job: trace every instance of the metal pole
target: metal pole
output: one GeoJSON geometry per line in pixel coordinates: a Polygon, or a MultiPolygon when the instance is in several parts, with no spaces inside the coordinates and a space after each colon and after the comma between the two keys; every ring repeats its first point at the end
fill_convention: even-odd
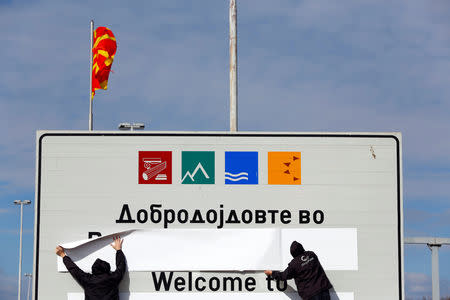
{"type": "Polygon", "coordinates": [[[237,13],[236,0],[230,0],[229,17],[230,35],[229,39],[230,57],[230,131],[235,133],[238,129],[237,106],[238,97],[237,76],[237,13]]]}
{"type": "Polygon", "coordinates": [[[439,260],[438,253],[440,245],[428,245],[432,252],[432,300],[440,300],[440,296],[439,277],[439,260]]]}
{"type": "Polygon", "coordinates": [[[429,247],[432,252],[432,300],[440,300],[439,277],[439,261],[438,254],[439,248],[443,245],[450,245],[450,238],[428,237],[415,237],[411,238],[405,238],[404,241],[405,244],[425,244],[429,247]]]}
{"type": "Polygon", "coordinates": [[[21,285],[22,279],[21,281],[22,273],[22,245],[23,225],[23,205],[27,205],[31,203],[31,201],[29,200],[22,200],[24,201],[19,200],[15,200],[13,204],[20,205],[20,225],[19,240],[20,238],[19,247],[19,264],[18,285],[18,300],[20,300],[21,296],[21,285]]]}
{"type": "Polygon", "coordinates": [[[93,131],[93,108],[92,87],[92,79],[93,59],[92,49],[93,47],[93,40],[94,22],[92,19],[90,22],[90,60],[89,79],[90,77],[89,86],[89,101],[90,105],[89,114],[89,131],[93,131]]]}
{"type": "Polygon", "coordinates": [[[31,285],[32,274],[26,273],[25,276],[29,278],[28,283],[27,299],[28,300],[29,300],[30,293],[30,289],[31,285]]]}
{"type": "Polygon", "coordinates": [[[23,224],[23,202],[20,202],[20,237],[19,256],[19,273],[18,292],[18,300],[20,300],[21,296],[21,286],[22,268],[22,242],[23,224]]]}

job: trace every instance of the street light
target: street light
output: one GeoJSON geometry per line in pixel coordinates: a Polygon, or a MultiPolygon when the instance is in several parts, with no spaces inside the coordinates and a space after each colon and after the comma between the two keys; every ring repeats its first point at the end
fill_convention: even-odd
{"type": "Polygon", "coordinates": [[[426,244],[432,252],[432,300],[440,300],[439,275],[439,259],[438,254],[439,248],[443,245],[450,245],[450,238],[428,237],[413,237],[409,238],[404,238],[404,244],[426,244]]]}
{"type": "Polygon", "coordinates": [[[30,292],[31,282],[32,278],[32,274],[28,273],[25,273],[24,276],[29,278],[28,283],[28,285],[27,298],[25,299],[29,300],[30,292]]]}
{"type": "Polygon", "coordinates": [[[120,123],[118,127],[119,130],[128,130],[132,131],[137,130],[143,130],[145,128],[145,124],[143,123],[120,123]]]}
{"type": "Polygon", "coordinates": [[[15,200],[14,203],[16,205],[20,205],[20,236],[19,255],[19,274],[18,281],[19,279],[18,286],[18,300],[20,300],[21,294],[21,286],[22,266],[22,243],[23,223],[23,205],[28,205],[32,202],[29,200],[15,200]]]}

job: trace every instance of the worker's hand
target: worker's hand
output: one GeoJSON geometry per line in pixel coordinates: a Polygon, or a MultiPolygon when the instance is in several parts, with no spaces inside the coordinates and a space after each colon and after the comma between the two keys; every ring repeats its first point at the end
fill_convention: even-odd
{"type": "Polygon", "coordinates": [[[271,276],[272,274],[272,270],[265,270],[264,272],[267,276],[271,276]]]}
{"type": "Polygon", "coordinates": [[[66,256],[66,254],[64,250],[61,246],[57,246],[55,250],[56,255],[60,256],[62,258],[66,256]]]}
{"type": "Polygon", "coordinates": [[[117,237],[113,237],[113,243],[111,245],[116,251],[121,250],[123,241],[124,240],[119,237],[121,236],[115,236],[117,237]]]}

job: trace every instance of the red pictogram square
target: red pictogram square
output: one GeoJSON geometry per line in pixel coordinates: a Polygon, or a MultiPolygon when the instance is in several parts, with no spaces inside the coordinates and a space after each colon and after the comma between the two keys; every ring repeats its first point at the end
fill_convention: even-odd
{"type": "Polygon", "coordinates": [[[138,166],[138,184],[172,184],[172,151],[139,151],[138,166]]]}

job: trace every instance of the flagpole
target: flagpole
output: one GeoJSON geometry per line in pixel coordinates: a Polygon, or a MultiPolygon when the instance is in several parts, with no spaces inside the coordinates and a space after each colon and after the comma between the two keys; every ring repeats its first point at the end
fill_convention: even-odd
{"type": "Polygon", "coordinates": [[[93,60],[93,55],[92,51],[93,45],[93,40],[94,22],[92,19],[90,22],[90,60],[89,79],[90,77],[89,86],[89,101],[90,105],[89,114],[89,131],[93,131],[93,108],[92,87],[92,80],[93,60]]]}
{"type": "Polygon", "coordinates": [[[229,36],[230,64],[230,132],[234,132],[238,131],[237,103],[238,99],[237,74],[237,15],[236,0],[230,0],[229,19],[229,29],[230,31],[229,36]]]}

